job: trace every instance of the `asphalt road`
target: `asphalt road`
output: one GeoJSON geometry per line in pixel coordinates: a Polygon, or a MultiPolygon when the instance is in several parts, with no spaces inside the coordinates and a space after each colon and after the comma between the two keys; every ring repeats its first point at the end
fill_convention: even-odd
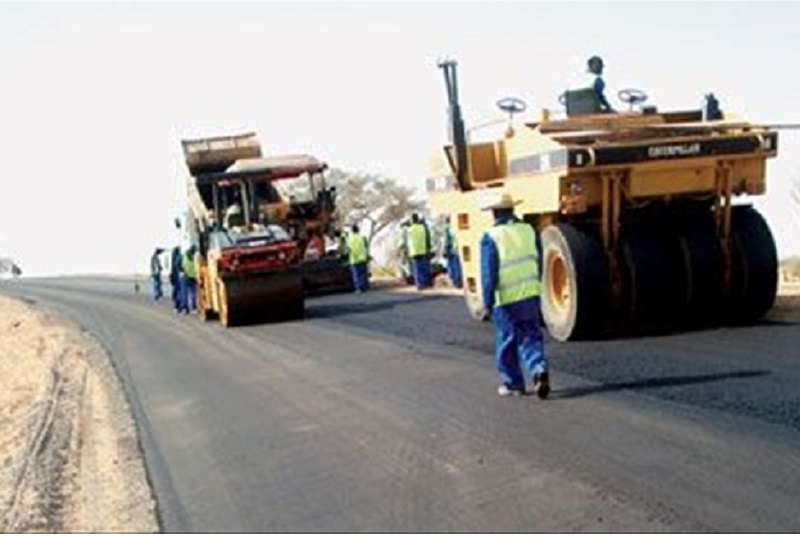
{"type": "Polygon", "coordinates": [[[0,291],[51,306],[83,324],[108,347],[133,407],[165,531],[800,531],[800,325],[773,323],[657,337],[572,344],[548,344],[554,391],[546,403],[533,398],[499,399],[492,364],[492,327],[469,320],[459,297],[380,290],[363,295],[338,295],[308,300],[306,321],[230,329],[173,314],[166,304],[153,305],[125,279],[75,278],[0,284],[0,291]]]}

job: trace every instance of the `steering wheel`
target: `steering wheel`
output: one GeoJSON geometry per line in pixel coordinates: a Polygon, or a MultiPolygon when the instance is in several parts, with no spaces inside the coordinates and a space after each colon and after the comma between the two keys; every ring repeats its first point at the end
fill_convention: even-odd
{"type": "Polygon", "coordinates": [[[632,88],[629,88],[618,91],[618,98],[623,102],[629,105],[629,111],[633,110],[634,106],[638,105],[646,101],[648,97],[644,91],[632,88]]]}
{"type": "Polygon", "coordinates": [[[514,114],[523,112],[527,109],[527,105],[525,101],[519,98],[515,97],[506,97],[497,101],[497,105],[499,109],[507,113],[511,116],[515,115],[514,114]]]}

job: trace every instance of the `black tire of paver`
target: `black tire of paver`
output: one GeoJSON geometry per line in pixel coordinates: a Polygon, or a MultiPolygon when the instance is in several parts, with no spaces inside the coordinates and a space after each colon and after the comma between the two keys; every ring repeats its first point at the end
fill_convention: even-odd
{"type": "Polygon", "coordinates": [[[299,320],[305,318],[305,302],[304,298],[301,292],[301,297],[287,306],[287,313],[285,317],[286,320],[299,320]]]}
{"type": "Polygon", "coordinates": [[[735,207],[732,216],[732,224],[731,231],[733,247],[732,256],[732,286],[730,296],[730,320],[735,323],[750,323],[762,318],[773,305],[776,297],[778,281],[778,263],[776,247],[773,236],[764,218],[754,208],[749,207],[735,207]]]}
{"type": "Polygon", "coordinates": [[[623,262],[626,320],[630,328],[639,333],[654,333],[663,332],[680,325],[688,308],[688,297],[685,291],[686,285],[686,275],[677,237],[654,230],[646,229],[629,232],[621,239],[620,246],[623,262]]]}
{"type": "Polygon", "coordinates": [[[683,298],[688,304],[683,318],[685,327],[703,327],[716,324],[720,321],[723,283],[723,252],[716,231],[713,218],[710,213],[709,216],[688,221],[678,238],[681,251],[686,284],[683,298]]]}
{"type": "Polygon", "coordinates": [[[597,336],[605,330],[610,297],[610,282],[606,257],[601,245],[594,237],[567,223],[558,223],[546,227],[541,234],[542,295],[541,299],[544,321],[551,336],[560,341],[583,339],[597,336]]]}

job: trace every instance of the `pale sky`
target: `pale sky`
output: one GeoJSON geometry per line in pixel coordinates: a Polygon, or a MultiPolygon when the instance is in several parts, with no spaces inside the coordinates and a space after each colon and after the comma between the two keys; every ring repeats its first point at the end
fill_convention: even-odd
{"type": "MultiPolygon", "coordinates": [[[[723,108],[754,121],[800,123],[800,4],[746,4],[686,3],[640,4],[573,3],[455,4],[84,4],[32,5],[0,4],[0,256],[14,256],[28,274],[144,271],[153,246],[175,240],[171,220],[183,209],[185,181],[179,143],[180,138],[256,130],[267,153],[310,152],[336,167],[382,173],[423,189],[428,156],[445,138],[445,89],[435,61],[445,54],[459,59],[462,104],[468,126],[498,117],[494,102],[512,94],[527,99],[532,115],[543,107],[558,108],[556,96],[583,72],[587,56],[597,53],[605,57],[610,94],[623,87],[641,87],[661,109],[698,107],[704,92],[715,91],[723,108]]],[[[781,133],[780,156],[769,164],[768,195],[757,203],[774,229],[781,257],[800,253],[800,213],[788,202],[789,181],[800,176],[800,131],[781,133]]]]}

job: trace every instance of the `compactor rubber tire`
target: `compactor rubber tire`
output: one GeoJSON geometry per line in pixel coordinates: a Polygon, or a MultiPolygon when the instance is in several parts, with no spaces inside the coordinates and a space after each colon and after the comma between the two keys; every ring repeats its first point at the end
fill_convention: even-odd
{"type": "Polygon", "coordinates": [[[640,333],[654,333],[663,332],[681,325],[689,305],[683,255],[680,248],[680,242],[676,236],[649,229],[631,231],[621,239],[620,248],[623,263],[624,295],[624,303],[626,327],[640,333]]]}
{"type": "Polygon", "coordinates": [[[686,223],[678,236],[686,284],[683,298],[687,304],[683,317],[683,325],[690,328],[711,326],[719,322],[722,310],[723,288],[723,253],[712,215],[706,217],[693,219],[686,223]]]}
{"type": "Polygon", "coordinates": [[[771,232],[764,218],[752,207],[735,207],[733,211],[731,232],[732,240],[732,286],[730,294],[730,320],[735,323],[751,323],[763,317],[773,305],[776,297],[778,281],[778,261],[775,243],[771,232]]]}
{"type": "Polygon", "coordinates": [[[541,300],[544,321],[551,336],[560,341],[588,338],[598,335],[605,331],[610,292],[610,281],[606,256],[600,243],[592,236],[565,222],[547,226],[541,234],[542,293],[541,300]]]}

